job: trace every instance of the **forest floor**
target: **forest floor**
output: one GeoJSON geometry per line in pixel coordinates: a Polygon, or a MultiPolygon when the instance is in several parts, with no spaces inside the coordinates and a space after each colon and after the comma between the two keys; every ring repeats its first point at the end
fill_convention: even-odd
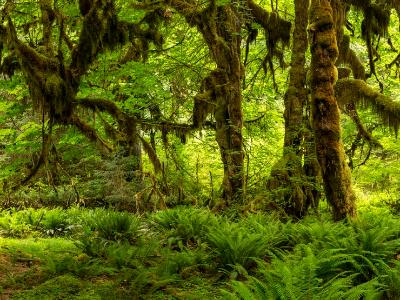
{"type": "Polygon", "coordinates": [[[141,216],[104,209],[85,209],[76,207],[65,210],[60,208],[48,209],[5,210],[0,213],[0,300],[15,299],[245,299],[400,299],[400,219],[384,207],[371,207],[362,210],[356,219],[336,223],[330,222],[328,212],[308,217],[298,222],[280,218],[275,214],[259,213],[245,216],[231,215],[215,215],[206,209],[182,207],[160,211],[141,216]]]}

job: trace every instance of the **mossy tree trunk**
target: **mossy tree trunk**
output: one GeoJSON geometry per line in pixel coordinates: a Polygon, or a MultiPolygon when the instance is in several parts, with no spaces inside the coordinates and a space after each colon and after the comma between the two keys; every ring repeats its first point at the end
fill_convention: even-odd
{"type": "Polygon", "coordinates": [[[318,193],[312,193],[314,183],[309,182],[307,175],[313,175],[315,168],[311,168],[312,162],[313,147],[306,151],[304,141],[307,128],[306,123],[308,120],[304,118],[308,96],[306,84],[305,54],[308,47],[307,33],[309,0],[295,0],[295,25],[293,35],[293,40],[291,64],[289,86],[284,98],[285,108],[284,116],[285,122],[285,132],[283,156],[280,160],[274,167],[272,171],[268,186],[271,191],[273,199],[281,205],[288,214],[298,217],[304,216],[310,204],[316,202],[318,197],[318,193]],[[303,157],[306,165],[303,167],[303,157]],[[307,154],[307,158],[304,158],[305,153],[307,154]]]}
{"type": "Polygon", "coordinates": [[[125,128],[126,140],[123,144],[123,157],[129,157],[130,161],[128,171],[126,178],[127,181],[133,181],[136,190],[141,190],[143,165],[142,167],[142,147],[139,136],[139,130],[138,126],[134,120],[130,119],[125,122],[125,128]]]}
{"type": "MultiPolygon", "coordinates": [[[[197,97],[197,107],[201,106],[200,100],[212,103],[216,124],[216,140],[219,146],[224,169],[224,176],[222,186],[222,196],[225,207],[242,199],[243,183],[243,166],[244,158],[242,132],[243,122],[242,107],[241,80],[244,70],[240,60],[241,52],[241,18],[233,5],[217,6],[216,1],[211,1],[210,5],[201,12],[195,12],[184,8],[178,1],[174,8],[184,15],[188,23],[197,27],[204,39],[218,68],[203,81],[203,93],[197,97]],[[207,99],[202,99],[203,95],[207,99]]],[[[194,118],[199,126],[207,112],[194,111],[194,118]]]]}
{"type": "MultiPolygon", "coordinates": [[[[241,80],[244,74],[244,66],[240,63],[241,49],[241,28],[243,24],[249,27],[250,23],[256,23],[264,29],[268,52],[263,62],[264,69],[269,68],[274,78],[272,59],[277,57],[283,65],[283,49],[289,44],[291,23],[279,17],[277,12],[270,13],[251,0],[239,3],[227,3],[222,4],[215,0],[211,0],[206,8],[200,8],[197,4],[183,0],[169,0],[168,4],[185,17],[188,24],[195,26],[202,35],[211,53],[213,59],[217,66],[216,70],[212,71],[202,82],[201,91],[195,98],[193,121],[194,128],[200,128],[208,115],[213,112],[216,120],[216,139],[218,143],[224,168],[223,191],[223,197],[227,205],[241,199],[243,194],[243,166],[244,156],[242,144],[242,133],[243,119],[241,105],[242,101],[241,88],[241,80]]],[[[253,30],[247,40],[247,45],[256,38],[257,30],[253,30]]]]}
{"type": "Polygon", "coordinates": [[[224,166],[223,193],[223,197],[227,204],[232,201],[237,201],[242,198],[243,182],[243,165],[244,155],[242,147],[242,132],[243,120],[242,113],[241,76],[243,71],[240,59],[240,46],[241,42],[240,33],[240,21],[231,7],[227,7],[218,9],[218,17],[220,21],[217,24],[217,30],[218,36],[223,39],[218,43],[213,42],[208,44],[212,51],[215,60],[219,69],[225,73],[225,82],[221,85],[221,89],[218,93],[216,99],[215,117],[216,123],[216,140],[219,146],[222,160],[224,166]]]}
{"type": "Polygon", "coordinates": [[[345,160],[345,155],[341,137],[340,118],[338,106],[334,93],[334,85],[337,79],[337,70],[335,65],[338,55],[338,51],[335,26],[337,15],[331,7],[337,4],[335,0],[312,0],[310,9],[309,20],[310,23],[308,28],[311,47],[311,77],[313,127],[315,132],[315,136],[317,157],[320,164],[323,178],[325,191],[327,199],[333,209],[334,219],[338,220],[355,215],[355,197],[351,185],[351,176],[350,171],[345,160]]]}

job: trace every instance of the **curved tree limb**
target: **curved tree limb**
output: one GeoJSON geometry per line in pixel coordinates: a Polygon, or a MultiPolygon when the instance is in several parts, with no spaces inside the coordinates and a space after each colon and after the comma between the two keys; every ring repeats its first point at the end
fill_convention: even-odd
{"type": "Polygon", "coordinates": [[[357,111],[355,106],[354,103],[349,103],[349,104],[345,106],[344,111],[352,120],[356,126],[358,131],[358,136],[366,141],[370,146],[375,147],[383,148],[383,147],[372,135],[365,127],[360,118],[357,111]]]}
{"type": "Polygon", "coordinates": [[[357,103],[364,107],[372,109],[381,119],[385,125],[393,129],[394,129],[396,136],[400,125],[400,103],[395,101],[391,98],[376,91],[368,85],[365,81],[357,79],[342,79],[337,81],[335,88],[335,95],[340,106],[343,106],[351,102],[357,103]]]}
{"type": "Polygon", "coordinates": [[[112,147],[105,142],[97,133],[95,129],[91,127],[85,122],[75,115],[71,115],[73,116],[69,119],[69,125],[73,125],[74,126],[86,137],[91,141],[96,143],[96,145],[99,145],[101,150],[103,150],[103,152],[108,153],[112,152],[112,147]]]}
{"type": "Polygon", "coordinates": [[[12,188],[13,192],[17,190],[22,186],[29,182],[37,173],[40,169],[43,164],[47,164],[48,157],[50,149],[52,138],[51,139],[52,136],[53,120],[49,119],[49,126],[47,131],[46,133],[45,126],[45,114],[43,110],[42,113],[42,141],[41,150],[38,161],[37,161],[35,166],[34,166],[29,174],[18,184],[12,188]]]}
{"type": "Polygon", "coordinates": [[[156,153],[155,148],[154,150],[150,143],[147,142],[143,137],[139,136],[139,138],[143,146],[144,151],[145,151],[149,158],[154,168],[154,170],[157,174],[158,173],[162,171],[162,166],[160,161],[156,153]]]}

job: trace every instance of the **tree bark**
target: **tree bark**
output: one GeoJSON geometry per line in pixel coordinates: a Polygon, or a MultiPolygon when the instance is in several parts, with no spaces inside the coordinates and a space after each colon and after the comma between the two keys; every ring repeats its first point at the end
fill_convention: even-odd
{"type": "Polygon", "coordinates": [[[205,88],[208,89],[203,93],[210,96],[209,101],[215,105],[214,112],[216,123],[216,140],[219,146],[222,161],[224,169],[224,176],[222,186],[222,198],[227,206],[242,199],[243,181],[243,165],[244,159],[242,131],[243,123],[242,109],[241,80],[244,70],[240,60],[241,50],[241,38],[240,34],[241,26],[241,21],[239,16],[233,5],[218,6],[212,2],[209,7],[196,15],[184,13],[189,24],[196,25],[203,37],[218,68],[212,72],[207,79],[205,88]]]}
{"type": "Polygon", "coordinates": [[[310,9],[309,18],[310,23],[308,27],[311,47],[311,77],[313,127],[315,132],[315,136],[317,157],[321,168],[326,196],[328,201],[332,207],[335,220],[343,219],[349,216],[354,216],[356,212],[355,203],[355,197],[351,185],[351,176],[350,171],[345,160],[345,155],[341,137],[340,118],[339,111],[334,92],[334,85],[337,79],[338,74],[335,65],[338,55],[338,50],[335,27],[337,15],[333,9],[338,3],[336,0],[312,0],[310,9]]]}
{"type": "Polygon", "coordinates": [[[309,182],[307,175],[311,178],[317,175],[311,165],[311,157],[314,151],[311,147],[306,152],[304,141],[307,129],[306,127],[308,120],[304,117],[308,96],[306,84],[305,54],[308,47],[307,33],[309,0],[295,0],[295,25],[293,35],[292,53],[289,86],[284,98],[285,110],[284,114],[285,124],[285,136],[284,141],[283,156],[280,160],[274,167],[272,171],[268,186],[271,191],[274,201],[283,207],[288,214],[293,215],[300,218],[305,215],[310,204],[317,201],[314,197],[318,198],[318,194],[311,191],[315,189],[315,182],[309,182]],[[305,162],[305,165],[303,169],[303,157],[305,162]],[[307,154],[308,158],[304,158],[304,154],[307,154]]]}
{"type": "Polygon", "coordinates": [[[220,149],[221,156],[224,166],[223,193],[223,197],[228,203],[232,201],[238,201],[242,198],[243,180],[243,165],[244,155],[242,147],[242,128],[243,124],[242,109],[241,105],[242,101],[241,88],[241,82],[242,68],[240,60],[240,45],[241,41],[240,34],[240,22],[231,7],[221,8],[219,17],[224,19],[217,28],[218,35],[224,39],[226,48],[222,50],[214,44],[213,54],[219,68],[226,72],[226,85],[223,89],[222,93],[217,97],[215,113],[216,125],[216,139],[220,149]]]}

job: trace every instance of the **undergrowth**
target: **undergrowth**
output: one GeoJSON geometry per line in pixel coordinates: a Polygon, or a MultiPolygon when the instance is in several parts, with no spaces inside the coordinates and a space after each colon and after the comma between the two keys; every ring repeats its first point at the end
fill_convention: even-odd
{"type": "Polygon", "coordinates": [[[105,209],[84,209],[76,207],[69,209],[8,210],[0,212],[0,275],[0,294],[14,299],[253,299],[400,299],[400,219],[385,210],[375,211],[364,210],[356,219],[336,223],[329,221],[324,213],[318,216],[310,216],[297,223],[279,218],[272,214],[259,213],[232,219],[225,216],[217,216],[206,209],[179,207],[142,216],[105,209]]]}

